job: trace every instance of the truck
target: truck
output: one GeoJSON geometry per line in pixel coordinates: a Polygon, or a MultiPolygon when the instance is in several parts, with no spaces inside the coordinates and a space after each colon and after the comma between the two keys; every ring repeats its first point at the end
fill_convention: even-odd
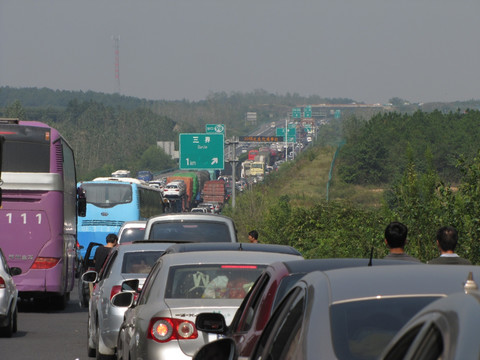
{"type": "Polygon", "coordinates": [[[146,170],[142,170],[137,172],[137,179],[139,179],[148,182],[153,180],[153,173],[150,171],[146,170]]]}
{"type": "Polygon", "coordinates": [[[266,156],[264,155],[257,155],[252,163],[250,171],[250,175],[253,176],[264,176],[265,172],[265,167],[267,164],[266,156]]]}
{"type": "Polygon", "coordinates": [[[205,182],[202,193],[202,198],[204,203],[210,203],[216,205],[217,209],[221,209],[223,206],[227,197],[226,185],[224,180],[210,180],[205,182]]]}
{"type": "Polygon", "coordinates": [[[196,172],[179,172],[167,177],[167,184],[176,180],[181,180],[185,183],[186,187],[185,195],[179,198],[175,198],[169,199],[171,206],[173,212],[185,212],[189,211],[202,201],[201,196],[201,190],[203,189],[205,182],[209,181],[211,175],[206,171],[200,171],[196,172]]]}
{"type": "Polygon", "coordinates": [[[181,212],[190,211],[193,193],[193,181],[192,177],[188,176],[184,176],[177,174],[167,177],[167,185],[176,181],[181,180],[185,185],[185,192],[180,195],[182,196],[170,197],[166,194],[165,195],[169,201],[172,212],[181,212]]]}
{"type": "Polygon", "coordinates": [[[251,176],[251,169],[253,161],[254,160],[247,160],[243,162],[242,161],[241,178],[246,178],[251,176]]]}

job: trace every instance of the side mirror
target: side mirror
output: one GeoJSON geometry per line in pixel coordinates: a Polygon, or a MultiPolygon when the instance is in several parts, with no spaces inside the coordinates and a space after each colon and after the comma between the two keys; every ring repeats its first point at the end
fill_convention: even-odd
{"type": "Polygon", "coordinates": [[[134,292],[138,292],[139,286],[139,280],[137,279],[133,279],[131,280],[127,280],[121,283],[121,291],[134,292]]]}
{"type": "Polygon", "coordinates": [[[78,194],[77,203],[77,213],[79,217],[84,217],[86,216],[86,212],[87,204],[86,196],[85,192],[82,187],[78,187],[77,190],[77,196],[78,194]]]}
{"type": "Polygon", "coordinates": [[[195,323],[197,330],[203,331],[208,333],[219,334],[225,334],[227,330],[227,326],[223,315],[218,313],[201,313],[197,315],[195,323]]]}
{"type": "Polygon", "coordinates": [[[13,276],[20,275],[22,272],[21,268],[17,267],[14,267],[10,268],[10,275],[13,276]]]}
{"type": "Polygon", "coordinates": [[[96,283],[98,279],[98,275],[96,271],[88,271],[81,275],[81,277],[82,281],[88,283],[96,283]]]}
{"type": "Polygon", "coordinates": [[[198,352],[193,356],[192,360],[203,360],[220,359],[237,360],[238,358],[235,342],[229,338],[224,338],[206,344],[198,350],[198,352]]]}
{"type": "Polygon", "coordinates": [[[136,295],[132,292],[121,292],[114,295],[111,300],[112,304],[117,307],[129,307],[133,304],[135,296],[136,295]]]}

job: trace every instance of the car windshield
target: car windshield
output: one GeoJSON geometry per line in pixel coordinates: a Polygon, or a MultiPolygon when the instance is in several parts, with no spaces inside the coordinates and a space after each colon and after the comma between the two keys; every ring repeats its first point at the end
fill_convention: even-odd
{"type": "Polygon", "coordinates": [[[209,265],[193,265],[172,267],[170,270],[166,290],[166,298],[187,299],[185,298],[206,299],[214,299],[218,298],[229,299],[243,299],[265,267],[265,265],[219,265],[209,265]]]}
{"type": "Polygon", "coordinates": [[[119,239],[119,243],[123,243],[136,241],[145,239],[144,238],[145,228],[127,228],[122,232],[120,237],[119,239]]]}
{"type": "Polygon", "coordinates": [[[122,270],[123,275],[127,273],[129,274],[140,273],[145,274],[149,273],[156,261],[163,253],[163,251],[141,251],[137,252],[126,252],[123,257],[122,270]]]}
{"type": "Polygon", "coordinates": [[[338,359],[361,360],[377,359],[383,349],[406,322],[421,309],[440,297],[433,296],[420,296],[379,298],[339,303],[332,306],[330,310],[333,345],[338,359]]]}
{"type": "Polygon", "coordinates": [[[231,240],[229,230],[226,224],[221,222],[207,221],[193,221],[171,222],[160,222],[152,224],[152,229],[150,233],[150,239],[176,241],[181,240],[185,240],[193,242],[230,242],[231,240]]]}

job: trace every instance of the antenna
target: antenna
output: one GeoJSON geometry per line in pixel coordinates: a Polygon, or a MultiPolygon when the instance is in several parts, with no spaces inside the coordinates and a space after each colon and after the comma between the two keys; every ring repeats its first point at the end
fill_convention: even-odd
{"type": "Polygon", "coordinates": [[[372,266],[372,262],[373,256],[374,247],[373,245],[371,249],[370,256],[368,266],[372,266]]]}
{"type": "Polygon", "coordinates": [[[114,40],[115,65],[115,79],[116,87],[115,92],[119,94],[120,94],[121,90],[120,86],[120,82],[119,63],[119,42],[120,38],[117,34],[111,38],[114,40]]]}

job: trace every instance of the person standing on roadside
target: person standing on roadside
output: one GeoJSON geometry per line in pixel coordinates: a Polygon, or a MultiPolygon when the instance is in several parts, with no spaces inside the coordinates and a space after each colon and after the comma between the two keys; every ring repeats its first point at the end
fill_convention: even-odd
{"type": "Polygon", "coordinates": [[[116,234],[111,233],[106,236],[106,245],[104,246],[99,246],[96,250],[94,257],[95,270],[98,274],[102,268],[104,263],[110,252],[113,247],[117,245],[118,241],[118,238],[116,234]]]}
{"type": "Polygon", "coordinates": [[[392,222],[385,228],[384,239],[385,243],[389,249],[389,253],[384,259],[401,260],[416,262],[421,262],[416,258],[407,254],[404,250],[407,240],[408,229],[407,226],[399,222],[392,222]]]}
{"type": "Polygon", "coordinates": [[[251,244],[252,243],[258,243],[258,232],[255,230],[253,230],[248,233],[248,238],[251,244]]]}
{"type": "Polygon", "coordinates": [[[465,265],[471,265],[471,262],[469,260],[462,258],[454,252],[458,242],[458,232],[454,227],[450,226],[444,226],[437,231],[436,240],[437,246],[441,254],[440,256],[431,260],[426,263],[429,264],[443,264],[458,265],[456,264],[465,265]]]}

